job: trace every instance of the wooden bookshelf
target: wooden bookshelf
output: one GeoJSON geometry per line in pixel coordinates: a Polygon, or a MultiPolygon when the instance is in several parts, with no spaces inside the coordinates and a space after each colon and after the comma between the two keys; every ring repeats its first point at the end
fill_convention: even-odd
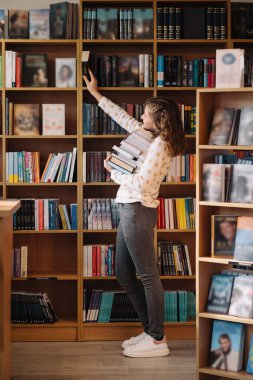
{"type": "MultiPolygon", "coordinates": [[[[206,312],[207,301],[212,274],[219,273],[224,269],[228,269],[232,267],[231,262],[233,258],[211,257],[211,215],[244,215],[253,216],[253,204],[248,204],[221,202],[210,202],[202,201],[202,164],[208,162],[214,162],[213,156],[216,150],[219,153],[227,153],[235,150],[241,150],[241,146],[211,146],[207,145],[210,131],[210,127],[215,109],[221,107],[234,107],[241,108],[253,102],[253,90],[248,88],[232,89],[232,91],[225,89],[199,89],[197,92],[198,119],[197,144],[197,185],[196,189],[197,199],[197,212],[196,238],[197,244],[196,252],[197,256],[196,265],[197,311],[197,318],[196,322],[197,330],[197,372],[199,380],[207,380],[216,378],[221,380],[230,379],[253,379],[253,375],[245,373],[248,356],[250,338],[253,331],[253,319],[240,318],[227,315],[223,315],[206,312]],[[246,334],[244,347],[243,364],[243,371],[237,372],[225,371],[211,368],[209,364],[209,359],[212,331],[213,320],[229,321],[237,323],[244,323],[246,326],[246,334]]],[[[248,146],[246,150],[253,150],[253,146],[248,146]]]]}
{"type": "MultiPolygon", "coordinates": [[[[57,194],[63,203],[78,202],[78,229],[74,231],[14,231],[14,244],[20,245],[31,242],[32,246],[28,253],[29,260],[28,273],[39,275],[46,277],[50,274],[58,279],[52,280],[13,280],[13,289],[47,291],[59,316],[59,321],[53,325],[39,326],[26,326],[14,325],[12,331],[12,339],[16,341],[57,340],[61,341],[68,340],[123,339],[141,330],[139,325],[106,324],[102,326],[98,324],[91,325],[82,322],[83,289],[87,287],[89,291],[93,288],[117,289],[117,282],[115,278],[102,279],[98,278],[91,279],[83,278],[83,260],[82,256],[83,244],[103,244],[115,242],[116,230],[83,230],[82,222],[83,214],[82,206],[84,197],[98,197],[105,196],[114,198],[118,187],[110,183],[82,183],[82,151],[107,150],[127,135],[83,135],[82,102],[95,102],[83,85],[81,73],[81,50],[89,50],[103,54],[154,53],[154,86],[147,88],[129,87],[112,87],[100,88],[104,95],[116,102],[142,103],[149,97],[159,95],[168,97],[185,104],[196,105],[196,87],[157,87],[157,54],[181,55],[186,59],[215,56],[216,48],[240,46],[252,49],[249,40],[231,40],[230,13],[230,0],[127,0],[123,7],[154,7],[154,37],[148,40],[83,40],[82,25],[83,6],[120,7],[120,2],[113,0],[80,0],[79,16],[80,20],[80,38],[76,40],[52,40],[6,39],[0,40],[0,54],[3,58],[3,80],[5,76],[5,50],[12,50],[23,53],[47,53],[51,62],[58,57],[77,57],[77,87],[68,89],[54,87],[54,67],[49,68],[49,88],[6,88],[4,81],[0,94],[0,99],[4,116],[6,96],[15,103],[66,103],[66,136],[55,136],[21,137],[5,135],[5,121],[3,116],[3,129],[0,134],[0,194],[3,198],[46,197],[53,197],[57,194]],[[228,6],[228,38],[224,40],[156,40],[157,5],[191,4],[195,5],[228,6]],[[15,149],[19,150],[26,149],[43,151],[45,158],[51,149],[61,151],[64,147],[66,151],[74,146],[78,148],[77,160],[78,168],[77,182],[73,184],[7,184],[5,176],[5,153],[15,149]]],[[[155,230],[155,245],[159,241],[181,241],[188,245],[194,275],[186,278],[180,277],[161,276],[165,289],[180,289],[195,290],[195,230],[155,230]]],[[[192,183],[163,183],[160,190],[160,197],[195,196],[196,185],[192,183]]],[[[166,333],[169,339],[195,339],[195,322],[189,322],[184,324],[178,323],[166,325],[166,333]]],[[[187,153],[194,153],[196,140],[195,135],[186,135],[187,153]]]]}

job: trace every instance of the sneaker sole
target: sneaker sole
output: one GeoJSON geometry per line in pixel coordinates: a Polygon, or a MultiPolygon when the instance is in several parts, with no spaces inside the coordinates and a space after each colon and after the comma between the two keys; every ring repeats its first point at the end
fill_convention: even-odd
{"type": "Polygon", "coordinates": [[[143,358],[158,357],[162,357],[170,355],[170,353],[169,349],[167,350],[154,351],[146,352],[141,352],[137,353],[133,352],[123,352],[123,355],[128,357],[137,358],[143,358]]]}

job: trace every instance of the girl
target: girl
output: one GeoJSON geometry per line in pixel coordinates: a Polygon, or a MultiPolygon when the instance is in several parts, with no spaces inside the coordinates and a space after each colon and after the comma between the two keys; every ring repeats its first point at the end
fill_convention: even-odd
{"type": "Polygon", "coordinates": [[[159,97],[151,98],[144,103],[144,113],[141,118],[143,123],[137,121],[121,108],[102,95],[98,90],[97,81],[92,72],[90,71],[91,80],[84,76],[88,90],[96,99],[100,107],[122,127],[131,133],[138,129],[148,130],[153,141],[147,150],[142,152],[138,160],[137,167],[134,174],[124,174],[117,170],[111,168],[108,164],[108,159],[104,162],[104,166],[111,174],[111,178],[120,185],[116,199],[120,214],[120,222],[117,233],[116,246],[116,262],[115,272],[118,281],[127,294],[138,314],[143,326],[144,332],[137,336],[122,342],[123,354],[130,357],[144,357],[165,356],[169,355],[169,351],[164,333],[164,294],[157,267],[154,249],[153,231],[157,222],[157,212],[159,188],[170,166],[170,158],[182,153],[184,149],[184,133],[178,105],[173,101],[159,97]],[[136,271],[140,275],[140,282],[136,277],[136,271]]]}

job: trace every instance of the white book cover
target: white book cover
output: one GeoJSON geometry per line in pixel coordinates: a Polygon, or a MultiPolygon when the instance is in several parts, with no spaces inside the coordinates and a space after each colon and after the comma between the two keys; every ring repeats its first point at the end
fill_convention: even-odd
{"type": "Polygon", "coordinates": [[[45,135],[65,135],[65,104],[42,104],[42,134],[45,135]]]}
{"type": "Polygon", "coordinates": [[[21,277],[27,277],[27,268],[28,252],[28,247],[26,246],[21,246],[21,277]]]}
{"type": "Polygon", "coordinates": [[[126,142],[127,141],[122,140],[121,143],[121,147],[131,154],[135,156],[134,157],[138,158],[141,153],[141,151],[140,150],[135,148],[126,142]]]}
{"type": "Polygon", "coordinates": [[[149,87],[149,83],[150,77],[149,79],[150,74],[149,59],[149,54],[145,54],[144,57],[144,87],[149,87]]]}
{"type": "Polygon", "coordinates": [[[69,153],[69,157],[68,160],[66,173],[65,178],[63,182],[68,182],[70,170],[72,160],[73,154],[71,153],[69,153]]]}
{"type": "Polygon", "coordinates": [[[107,246],[103,245],[101,247],[101,275],[102,277],[105,276],[105,259],[106,247],[107,246]]]}
{"type": "Polygon", "coordinates": [[[51,175],[50,182],[54,182],[54,180],[56,176],[62,160],[63,156],[63,155],[64,154],[58,153],[56,161],[54,165],[54,167],[51,175]]]}
{"type": "Polygon", "coordinates": [[[244,49],[216,49],[216,88],[239,88],[244,86],[244,49]]]}
{"type": "Polygon", "coordinates": [[[6,87],[11,88],[12,86],[12,51],[6,51],[5,56],[6,60],[5,61],[5,70],[6,74],[5,75],[6,87]]]}
{"type": "Polygon", "coordinates": [[[70,88],[68,87],[75,88],[76,86],[76,58],[56,58],[55,63],[55,79],[56,87],[65,88],[70,88]]]}
{"type": "Polygon", "coordinates": [[[92,277],[92,246],[88,246],[88,252],[87,250],[88,255],[87,260],[87,267],[88,277],[92,277]]]}
{"type": "Polygon", "coordinates": [[[83,246],[83,276],[86,277],[88,276],[88,260],[87,262],[88,254],[87,256],[88,250],[88,246],[83,246]]]}
{"type": "Polygon", "coordinates": [[[75,146],[73,149],[72,155],[71,168],[70,166],[69,182],[71,182],[72,184],[73,180],[75,165],[76,161],[77,149],[75,146]]]}
{"type": "Polygon", "coordinates": [[[48,199],[44,199],[44,230],[49,230],[49,201],[48,199]]]}
{"type": "Polygon", "coordinates": [[[134,159],[135,156],[130,153],[125,151],[125,150],[120,147],[117,147],[115,144],[112,149],[114,150],[123,156],[129,159],[134,159]]]}
{"type": "Polygon", "coordinates": [[[185,251],[185,257],[186,255],[187,264],[190,277],[192,275],[192,271],[191,266],[189,255],[188,247],[186,244],[184,247],[185,251]]]}
{"type": "Polygon", "coordinates": [[[46,174],[45,181],[46,182],[51,182],[51,179],[55,166],[58,159],[59,155],[54,155],[51,160],[46,174]]]}
{"type": "Polygon", "coordinates": [[[31,9],[29,12],[29,38],[32,39],[49,39],[49,9],[31,9]]]}
{"type": "Polygon", "coordinates": [[[39,230],[39,226],[38,213],[38,199],[35,199],[34,204],[34,209],[35,225],[35,230],[39,230]]]}
{"type": "Polygon", "coordinates": [[[12,71],[11,76],[12,74],[12,87],[15,87],[16,85],[16,55],[17,53],[13,51],[12,52],[12,59],[11,57],[12,63],[12,71]]]}

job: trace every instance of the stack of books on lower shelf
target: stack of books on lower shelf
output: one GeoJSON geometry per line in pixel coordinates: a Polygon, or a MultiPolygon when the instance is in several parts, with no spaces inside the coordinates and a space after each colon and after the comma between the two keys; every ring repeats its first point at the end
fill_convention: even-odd
{"type": "Polygon", "coordinates": [[[140,157],[141,153],[148,149],[152,141],[152,134],[144,129],[139,128],[125,139],[121,141],[120,146],[114,145],[112,149],[116,152],[112,154],[108,162],[109,166],[120,171],[125,174],[133,174],[133,173],[137,166],[137,159],[140,157]]]}

